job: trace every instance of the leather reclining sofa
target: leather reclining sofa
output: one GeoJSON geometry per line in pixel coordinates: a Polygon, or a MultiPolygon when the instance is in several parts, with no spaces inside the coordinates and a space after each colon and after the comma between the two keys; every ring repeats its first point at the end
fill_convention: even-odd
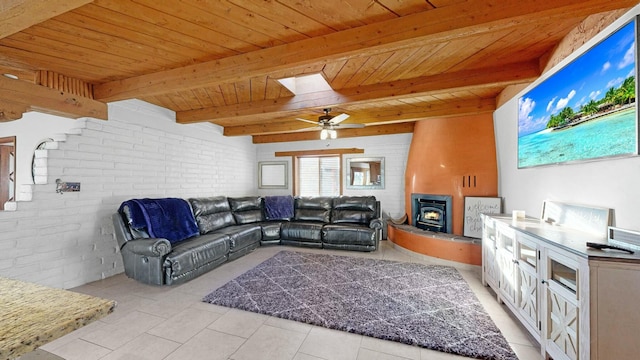
{"type": "Polygon", "coordinates": [[[112,216],[116,239],[120,247],[126,275],[141,282],[156,285],[169,285],[183,283],[215,268],[228,261],[236,259],[254,250],[259,246],[280,244],[294,246],[362,251],[375,251],[382,236],[382,226],[380,203],[373,196],[307,197],[296,197],[293,201],[292,217],[271,219],[265,210],[265,198],[256,196],[234,198],[219,196],[187,199],[196,223],[199,234],[178,242],[173,243],[163,238],[153,238],[145,228],[132,226],[131,211],[124,205],[112,216]]]}

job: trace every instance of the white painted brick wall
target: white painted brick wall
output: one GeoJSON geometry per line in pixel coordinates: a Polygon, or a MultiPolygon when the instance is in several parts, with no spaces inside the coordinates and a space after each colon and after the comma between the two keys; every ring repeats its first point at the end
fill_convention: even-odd
{"type": "Polygon", "coordinates": [[[117,248],[110,217],[123,200],[139,197],[187,197],[221,195],[236,196],[254,194],[256,187],[256,149],[249,137],[225,138],[218,127],[209,125],[176,125],[173,112],[138,101],[128,101],[109,105],[109,121],[86,119],[82,130],[66,136],[65,141],[53,143],[47,147],[44,174],[48,183],[33,186],[32,201],[19,203],[16,212],[0,212],[0,275],[62,288],[69,288],[123,272],[122,260],[117,248]],[[81,182],[81,192],[59,194],[55,192],[55,182],[58,178],[66,182],[81,182]]]}

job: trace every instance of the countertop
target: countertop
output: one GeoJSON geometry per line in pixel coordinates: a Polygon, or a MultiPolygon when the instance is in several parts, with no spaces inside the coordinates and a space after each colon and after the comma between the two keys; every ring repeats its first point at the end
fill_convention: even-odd
{"type": "Polygon", "coordinates": [[[596,234],[558,225],[553,225],[536,218],[528,217],[514,221],[510,214],[502,214],[498,215],[488,215],[492,218],[511,227],[537,239],[551,244],[582,257],[592,260],[621,261],[619,262],[640,262],[640,252],[636,251],[633,255],[617,250],[600,250],[587,248],[586,243],[591,242],[606,244],[608,242],[606,234],[596,234]]]}
{"type": "Polygon", "coordinates": [[[15,280],[0,277],[0,360],[13,359],[70,332],[101,318],[112,312],[116,306],[116,302],[65,290],[51,288],[31,283],[15,280]]]}

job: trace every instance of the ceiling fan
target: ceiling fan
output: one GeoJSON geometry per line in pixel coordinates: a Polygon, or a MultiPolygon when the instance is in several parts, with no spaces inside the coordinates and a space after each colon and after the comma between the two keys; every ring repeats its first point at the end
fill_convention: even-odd
{"type": "Polygon", "coordinates": [[[336,128],[362,128],[366,126],[363,124],[339,124],[350,116],[348,114],[342,113],[336,116],[329,115],[331,108],[323,108],[324,115],[319,116],[317,121],[315,121],[299,118],[295,118],[297,120],[309,123],[316,125],[314,128],[321,130],[320,137],[323,141],[328,138],[335,139],[337,136],[336,128]]]}

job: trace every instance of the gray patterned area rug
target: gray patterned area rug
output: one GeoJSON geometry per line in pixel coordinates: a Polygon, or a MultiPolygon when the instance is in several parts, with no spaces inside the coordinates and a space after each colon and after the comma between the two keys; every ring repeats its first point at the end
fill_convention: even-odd
{"type": "Polygon", "coordinates": [[[282,251],[204,297],[204,302],[273,316],[325,327],[479,359],[517,359],[509,345],[458,271],[450,267],[324,254],[282,251]]]}

